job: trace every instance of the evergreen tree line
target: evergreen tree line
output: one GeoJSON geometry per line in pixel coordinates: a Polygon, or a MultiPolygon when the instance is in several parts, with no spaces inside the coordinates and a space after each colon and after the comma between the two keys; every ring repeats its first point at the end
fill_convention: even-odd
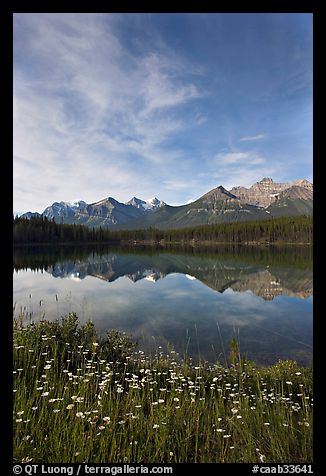
{"type": "Polygon", "coordinates": [[[135,246],[129,243],[122,245],[97,243],[93,244],[88,243],[77,245],[73,243],[61,245],[60,243],[56,245],[33,244],[26,246],[15,246],[13,252],[13,270],[16,271],[28,269],[42,271],[61,263],[69,261],[74,263],[86,260],[108,261],[111,255],[119,254],[128,255],[133,259],[142,261],[143,256],[147,258],[151,257],[155,260],[158,255],[175,255],[179,258],[219,259],[221,262],[226,261],[241,265],[270,266],[308,270],[312,270],[313,250],[311,246],[294,246],[290,245],[278,246],[243,246],[239,244],[224,244],[192,246],[191,243],[165,245],[135,246]]]}
{"type": "Polygon", "coordinates": [[[160,230],[152,228],[141,230],[111,230],[104,228],[89,228],[83,225],[69,224],[59,224],[45,216],[28,218],[15,217],[13,221],[13,244],[54,243],[112,243],[145,241],[170,243],[177,242],[206,242],[204,241],[223,243],[254,243],[258,242],[271,243],[283,242],[288,243],[312,243],[313,231],[313,223],[312,218],[307,216],[289,217],[284,217],[248,222],[225,223],[212,225],[206,225],[168,230],[160,230]]]}

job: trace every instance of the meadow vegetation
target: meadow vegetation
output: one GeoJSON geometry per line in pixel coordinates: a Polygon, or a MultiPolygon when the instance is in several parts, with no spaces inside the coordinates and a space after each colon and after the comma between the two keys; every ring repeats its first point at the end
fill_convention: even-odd
{"type": "Polygon", "coordinates": [[[166,354],[159,348],[155,354],[145,355],[127,335],[110,330],[105,338],[100,338],[91,322],[81,325],[75,313],[56,321],[25,322],[22,316],[15,318],[13,328],[14,462],[29,462],[62,463],[66,462],[119,463],[239,462],[312,463],[312,368],[299,368],[294,361],[280,361],[271,367],[261,368],[241,357],[237,342],[230,343],[228,364],[196,362],[180,357],[173,349],[166,354]]]}

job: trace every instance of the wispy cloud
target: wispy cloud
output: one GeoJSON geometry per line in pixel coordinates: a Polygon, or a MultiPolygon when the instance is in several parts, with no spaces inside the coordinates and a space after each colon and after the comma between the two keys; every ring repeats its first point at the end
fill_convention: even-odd
{"type": "Polygon", "coordinates": [[[240,141],[244,142],[249,141],[256,141],[264,139],[267,136],[264,134],[258,134],[254,136],[246,136],[241,138],[240,141]]]}
{"type": "Polygon", "coordinates": [[[275,181],[280,176],[281,164],[274,163],[267,158],[253,150],[249,151],[224,151],[217,153],[211,162],[216,165],[212,171],[212,175],[218,183],[229,189],[238,185],[249,186],[256,182],[265,176],[274,177],[275,181]]]}
{"type": "Polygon", "coordinates": [[[265,175],[284,181],[311,175],[312,110],[310,85],[311,65],[310,27],[303,18],[292,17],[291,22],[279,22],[279,17],[255,15],[234,16],[115,14],[19,14],[14,14],[14,210],[42,210],[55,200],[71,201],[77,197],[92,202],[110,195],[123,202],[135,195],[141,198],[155,195],[168,203],[184,203],[189,199],[200,196],[216,185],[249,185],[265,175]]]}
{"type": "Polygon", "coordinates": [[[223,166],[227,165],[238,164],[242,164],[246,166],[250,166],[255,165],[262,164],[265,162],[264,158],[254,153],[246,152],[223,152],[217,154],[215,158],[219,165],[223,166]]]}
{"type": "Polygon", "coordinates": [[[205,114],[197,113],[195,117],[195,120],[197,125],[201,125],[207,122],[207,116],[203,115],[205,114]]]}
{"type": "Polygon", "coordinates": [[[126,200],[125,194],[131,183],[136,184],[147,195],[153,195],[155,190],[150,178],[156,171],[152,167],[159,168],[163,179],[169,172],[169,167],[183,155],[178,148],[165,148],[165,142],[187,127],[187,122],[178,115],[178,108],[193,100],[200,98],[203,93],[188,78],[188,67],[180,56],[177,62],[174,51],[170,59],[167,47],[164,54],[152,53],[141,55],[133,55],[121,43],[111,28],[111,17],[96,15],[78,15],[43,14],[39,15],[18,15],[16,28],[22,28],[24,43],[17,41],[15,54],[16,60],[14,79],[14,153],[22,160],[16,162],[14,168],[15,192],[17,201],[21,201],[28,188],[44,189],[44,194],[40,193],[40,207],[44,207],[49,185],[55,183],[56,199],[79,195],[78,191],[85,190],[85,200],[95,200],[110,193],[126,200]],[[26,52],[26,61],[35,61],[35,72],[16,59],[26,52]],[[29,173],[26,166],[28,162],[34,164],[34,174],[29,173]],[[42,172],[42,182],[38,179],[42,172]]]}

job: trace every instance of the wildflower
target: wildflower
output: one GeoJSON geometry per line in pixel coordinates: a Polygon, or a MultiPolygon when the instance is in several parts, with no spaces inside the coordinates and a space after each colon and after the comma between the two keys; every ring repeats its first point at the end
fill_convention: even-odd
{"type": "Polygon", "coordinates": [[[20,416],[24,413],[24,411],[21,411],[17,412],[17,415],[20,416]]]}
{"type": "Polygon", "coordinates": [[[285,427],[286,427],[290,426],[286,423],[281,424],[285,427]]]}
{"type": "Polygon", "coordinates": [[[32,411],[33,409],[34,411],[38,409],[38,408],[39,407],[36,406],[32,407],[32,411]]]}
{"type": "Polygon", "coordinates": [[[39,391],[43,390],[43,387],[37,387],[36,390],[39,391]]]}
{"type": "Polygon", "coordinates": [[[95,347],[99,346],[99,343],[95,342],[94,341],[92,345],[95,347]]]}
{"type": "Polygon", "coordinates": [[[66,408],[68,410],[72,410],[74,406],[73,404],[68,404],[66,408]]]}
{"type": "Polygon", "coordinates": [[[174,454],[174,453],[170,451],[169,455],[172,457],[174,454]]]}
{"type": "Polygon", "coordinates": [[[46,370],[51,369],[51,365],[46,365],[44,368],[44,370],[46,370]]]}
{"type": "Polygon", "coordinates": [[[53,413],[57,413],[60,412],[60,409],[55,409],[54,408],[53,413]]]}
{"type": "Polygon", "coordinates": [[[241,415],[237,415],[236,419],[237,418],[238,419],[242,419],[242,416],[241,415]]]}
{"type": "Polygon", "coordinates": [[[117,387],[117,393],[123,393],[123,388],[119,387],[118,389],[117,387]]]}
{"type": "Polygon", "coordinates": [[[173,400],[173,401],[178,402],[180,401],[178,397],[175,397],[173,400]]]}
{"type": "Polygon", "coordinates": [[[136,405],[135,408],[141,408],[141,405],[136,405]]]}
{"type": "Polygon", "coordinates": [[[49,392],[42,392],[44,393],[40,396],[44,396],[45,397],[49,395],[49,392]]]}
{"type": "Polygon", "coordinates": [[[104,417],[103,416],[103,421],[109,422],[110,421],[110,417],[108,416],[104,417]]]}
{"type": "Polygon", "coordinates": [[[98,426],[99,430],[104,430],[105,428],[105,426],[99,426],[99,428],[98,426]]]}
{"type": "Polygon", "coordinates": [[[296,372],[295,375],[299,376],[303,373],[300,372],[296,372]]]}
{"type": "Polygon", "coordinates": [[[292,385],[292,382],[290,381],[286,381],[286,384],[291,385],[292,385]]]}
{"type": "Polygon", "coordinates": [[[233,446],[228,447],[231,449],[232,449],[236,448],[233,446]]]}
{"type": "Polygon", "coordinates": [[[153,429],[155,429],[159,428],[159,425],[158,424],[154,424],[153,427],[153,429]]]}
{"type": "Polygon", "coordinates": [[[159,403],[161,404],[165,402],[164,399],[159,399],[158,402],[159,403]]]}
{"type": "Polygon", "coordinates": [[[229,438],[232,436],[230,435],[223,435],[223,438],[227,439],[225,438],[229,438]]]}
{"type": "Polygon", "coordinates": [[[84,412],[77,412],[76,415],[77,418],[85,418],[84,414],[82,413],[84,412]]]}
{"type": "Polygon", "coordinates": [[[270,426],[270,423],[269,422],[265,422],[264,425],[266,426],[270,426]]]}
{"type": "Polygon", "coordinates": [[[266,456],[262,454],[260,454],[259,457],[261,463],[263,463],[265,460],[266,456]]]}
{"type": "Polygon", "coordinates": [[[22,419],[16,419],[16,423],[18,423],[22,422],[22,419]]]}

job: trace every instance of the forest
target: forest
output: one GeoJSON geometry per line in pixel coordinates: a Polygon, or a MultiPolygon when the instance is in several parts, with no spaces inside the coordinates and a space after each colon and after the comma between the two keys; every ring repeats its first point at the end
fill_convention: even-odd
{"type": "Polygon", "coordinates": [[[43,216],[30,218],[14,217],[13,222],[13,241],[14,245],[23,244],[34,244],[45,243],[52,244],[75,243],[109,243],[116,244],[128,242],[175,243],[186,242],[241,243],[249,244],[262,243],[270,244],[275,243],[303,243],[308,244],[312,243],[313,231],[313,218],[304,215],[295,217],[283,217],[245,222],[226,223],[167,230],[160,230],[153,228],[138,230],[115,230],[104,228],[89,228],[83,225],[71,224],[60,224],[43,216]]]}

